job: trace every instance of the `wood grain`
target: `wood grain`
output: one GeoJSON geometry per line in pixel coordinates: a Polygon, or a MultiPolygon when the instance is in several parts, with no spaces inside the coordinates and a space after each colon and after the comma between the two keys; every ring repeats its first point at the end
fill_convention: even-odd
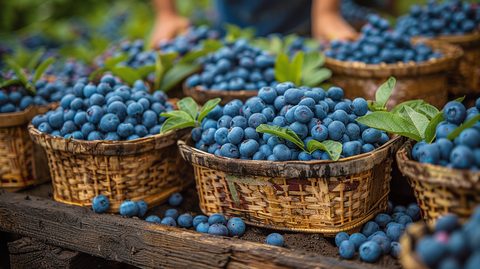
{"type": "Polygon", "coordinates": [[[300,268],[381,268],[377,266],[343,261],[315,254],[307,254],[303,252],[230,238],[209,235],[130,218],[125,218],[111,214],[95,214],[89,209],[73,205],[64,204],[46,199],[0,191],[0,230],[12,233],[16,233],[35,238],[45,243],[101,257],[109,260],[122,262],[144,268],[300,268]]]}

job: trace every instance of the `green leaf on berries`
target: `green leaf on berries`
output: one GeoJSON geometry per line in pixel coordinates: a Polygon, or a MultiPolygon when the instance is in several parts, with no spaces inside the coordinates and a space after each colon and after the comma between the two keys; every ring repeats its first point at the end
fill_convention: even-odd
{"type": "Polygon", "coordinates": [[[414,125],[405,119],[398,115],[392,114],[388,112],[380,111],[376,111],[356,119],[359,122],[373,128],[391,133],[398,134],[407,137],[411,138],[419,142],[422,140],[420,133],[414,125]]]}
{"type": "Polygon", "coordinates": [[[303,56],[303,52],[299,51],[295,56],[291,64],[288,57],[286,54],[281,54],[277,56],[275,63],[275,77],[277,81],[281,83],[289,81],[293,83],[298,86],[300,82],[301,75],[304,55],[303,56]]]}
{"type": "Polygon", "coordinates": [[[188,127],[196,127],[196,122],[192,120],[187,120],[183,118],[177,117],[171,117],[173,118],[168,118],[163,124],[161,128],[160,133],[164,133],[169,131],[171,130],[188,127]]]}
{"type": "Polygon", "coordinates": [[[89,79],[90,81],[94,81],[97,75],[101,73],[103,73],[107,71],[108,71],[108,69],[104,67],[100,68],[99,68],[95,70],[90,74],[89,79]]]}
{"type": "Polygon", "coordinates": [[[439,123],[446,120],[443,114],[443,111],[440,112],[438,112],[436,116],[432,118],[432,119],[425,130],[425,142],[429,144],[435,139],[436,135],[436,128],[439,123]]]}
{"type": "Polygon", "coordinates": [[[204,56],[210,52],[207,50],[196,50],[187,53],[179,60],[177,64],[190,64],[194,63],[197,59],[204,56]]]}
{"type": "Polygon", "coordinates": [[[106,60],[105,63],[105,67],[109,68],[110,69],[116,66],[117,64],[126,60],[130,57],[129,56],[128,54],[124,54],[117,57],[112,57],[106,60]]]}
{"type": "Polygon", "coordinates": [[[277,36],[273,36],[270,41],[269,47],[269,51],[275,54],[279,54],[283,52],[283,43],[281,39],[277,36]]]}
{"type": "Polygon", "coordinates": [[[197,116],[198,108],[198,106],[194,99],[190,97],[186,97],[177,102],[177,105],[180,110],[185,112],[189,115],[191,116],[192,120],[195,120],[197,116]]]}
{"type": "Polygon", "coordinates": [[[155,72],[155,65],[146,65],[141,67],[135,70],[137,71],[137,72],[140,77],[145,78],[150,74],[154,72],[155,72]]]}
{"type": "Polygon", "coordinates": [[[409,101],[403,102],[394,107],[390,112],[391,113],[399,115],[398,114],[398,113],[404,106],[408,106],[414,109],[416,109],[421,106],[427,104],[425,101],[421,100],[413,100],[409,101]]]}
{"type": "Polygon", "coordinates": [[[416,109],[417,112],[422,114],[426,116],[429,120],[433,119],[439,112],[439,110],[435,107],[429,104],[425,104],[423,105],[422,105],[417,108],[416,109]]]}
{"type": "Polygon", "coordinates": [[[6,61],[8,65],[14,72],[18,77],[21,82],[25,85],[29,83],[27,76],[20,66],[15,62],[13,60],[7,59],[6,61]]]}
{"type": "Polygon", "coordinates": [[[464,123],[449,134],[446,138],[450,140],[453,140],[460,135],[461,132],[471,127],[475,124],[480,120],[480,114],[477,115],[466,122],[464,123]]]}
{"type": "Polygon", "coordinates": [[[37,68],[33,79],[33,83],[34,85],[37,81],[43,74],[48,68],[51,65],[55,62],[55,58],[51,57],[40,63],[40,64],[37,68]]]}
{"type": "Polygon", "coordinates": [[[207,39],[201,43],[204,48],[212,52],[216,51],[220,48],[224,46],[225,45],[221,42],[217,40],[213,39],[207,39]]]}
{"type": "Polygon", "coordinates": [[[123,66],[118,67],[114,66],[116,67],[111,68],[111,70],[114,74],[115,75],[119,77],[124,81],[131,85],[133,85],[136,80],[140,80],[142,79],[137,72],[133,69],[129,67],[123,66]]]}
{"type": "Polygon", "coordinates": [[[458,98],[452,101],[454,101],[462,103],[466,97],[467,96],[463,96],[463,97],[458,98]]]}
{"type": "Polygon", "coordinates": [[[1,84],[1,87],[4,87],[12,85],[23,85],[23,84],[20,79],[11,79],[6,81],[1,84]]]}
{"type": "Polygon", "coordinates": [[[159,116],[170,118],[176,117],[185,119],[186,120],[194,120],[191,115],[184,111],[178,110],[172,110],[174,111],[170,111],[162,113],[159,116]]]}
{"type": "Polygon", "coordinates": [[[314,87],[318,85],[332,76],[332,72],[330,69],[324,68],[320,68],[309,72],[303,75],[302,80],[302,85],[304,85],[310,87],[314,87]]]}
{"type": "Polygon", "coordinates": [[[322,150],[328,153],[333,161],[338,161],[339,158],[343,149],[343,147],[341,143],[336,141],[328,140],[321,142],[314,140],[310,140],[307,145],[307,148],[311,155],[315,150],[322,150]]]}
{"type": "Polygon", "coordinates": [[[376,92],[376,97],[375,95],[376,100],[382,107],[386,107],[386,105],[395,87],[396,81],[395,77],[390,77],[387,82],[383,83],[378,89],[376,92]]]}
{"type": "Polygon", "coordinates": [[[273,125],[262,124],[255,129],[259,133],[268,133],[282,138],[290,141],[295,144],[304,151],[305,151],[305,146],[303,142],[297,135],[294,131],[291,130],[286,127],[281,127],[273,125]]]}
{"type": "Polygon", "coordinates": [[[182,80],[196,72],[200,70],[201,66],[197,64],[182,64],[184,65],[177,64],[167,71],[163,76],[160,86],[159,90],[166,92],[167,92],[175,86],[179,84],[182,80]]]}
{"type": "Polygon", "coordinates": [[[298,51],[295,55],[295,56],[292,63],[292,69],[294,77],[294,80],[292,81],[295,85],[299,85],[300,83],[301,76],[303,63],[304,59],[304,54],[302,51],[298,51]]]}
{"type": "Polygon", "coordinates": [[[222,98],[216,98],[210,100],[205,103],[200,111],[199,115],[197,120],[200,125],[202,121],[208,113],[212,110],[220,103],[221,99],[222,98]]]}
{"type": "Polygon", "coordinates": [[[429,120],[426,116],[422,114],[417,112],[410,107],[406,106],[404,106],[400,111],[399,113],[401,117],[402,117],[415,126],[415,127],[418,131],[420,133],[421,137],[424,137],[425,131],[430,121],[429,120]]]}

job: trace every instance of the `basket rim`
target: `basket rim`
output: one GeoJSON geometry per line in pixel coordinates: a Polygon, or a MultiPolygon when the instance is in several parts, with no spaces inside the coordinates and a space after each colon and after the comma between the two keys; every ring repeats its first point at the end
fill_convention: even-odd
{"type": "Polygon", "coordinates": [[[184,159],[194,164],[229,173],[235,174],[259,176],[274,177],[298,177],[302,178],[309,177],[322,177],[343,176],[360,173],[366,171],[383,162],[388,155],[390,149],[400,144],[403,136],[397,135],[392,135],[391,139],[386,143],[373,151],[351,157],[340,159],[336,162],[331,160],[301,161],[287,161],[281,162],[234,159],[215,155],[199,150],[192,146],[191,135],[188,134],[178,140],[177,144],[184,159]],[[348,164],[349,171],[345,171],[345,166],[348,164]],[[221,168],[220,170],[216,166],[221,168]]]}
{"type": "Polygon", "coordinates": [[[456,34],[442,35],[443,34],[436,36],[432,37],[424,36],[420,35],[411,37],[415,40],[430,40],[441,41],[455,44],[465,42],[476,41],[480,41],[480,31],[476,30],[476,31],[466,34],[462,34],[454,35],[456,34]]]}
{"type": "Polygon", "coordinates": [[[186,85],[186,81],[184,81],[183,86],[183,91],[186,95],[192,93],[190,92],[201,93],[210,93],[208,94],[214,95],[221,98],[222,97],[246,97],[251,96],[249,95],[256,96],[257,95],[259,90],[251,90],[229,91],[224,91],[212,89],[205,88],[199,85],[193,87],[189,87],[186,85]]]}
{"type": "Polygon", "coordinates": [[[440,165],[421,163],[410,158],[412,149],[414,144],[414,139],[409,139],[400,147],[396,154],[397,163],[401,172],[405,175],[411,178],[414,178],[419,181],[437,184],[447,187],[460,188],[471,188],[475,185],[480,185],[480,171],[465,170],[453,168],[448,168],[440,165]],[[433,173],[437,176],[433,177],[426,177],[417,175],[405,170],[405,165],[415,166],[420,170],[422,175],[428,175],[433,173]],[[453,177],[448,175],[457,175],[453,177]]]}
{"type": "Polygon", "coordinates": [[[172,130],[162,134],[157,134],[150,136],[128,141],[112,141],[98,140],[90,141],[73,139],[71,136],[69,139],[63,137],[55,136],[41,132],[30,122],[28,126],[28,130],[31,137],[34,142],[45,148],[68,152],[73,154],[90,155],[124,156],[142,153],[150,151],[150,150],[163,148],[174,144],[177,139],[189,131],[192,128],[183,128],[172,130]],[[64,146],[52,146],[55,144],[60,144],[64,146]],[[171,140],[167,142],[162,142],[167,139],[171,140]]]}
{"type": "MultiPolygon", "coordinates": [[[[407,63],[402,62],[392,63],[369,64],[357,61],[343,61],[333,58],[325,56],[325,67],[330,69],[334,68],[333,73],[339,73],[338,70],[343,70],[340,74],[349,74],[356,71],[363,70],[361,71],[373,72],[381,70],[383,71],[384,75],[376,74],[369,74],[369,76],[380,77],[396,76],[397,77],[413,75],[409,73],[415,71],[421,74],[429,74],[438,72],[437,68],[441,67],[441,65],[447,64],[447,65],[457,61],[463,56],[464,52],[460,46],[451,44],[446,42],[429,40],[420,40],[427,45],[432,46],[433,43],[440,44],[446,48],[451,47],[451,57],[446,57],[444,53],[440,58],[419,62],[411,61],[407,63]],[[426,70],[427,67],[435,67],[430,70],[426,70]],[[396,74],[391,74],[392,72],[396,72],[396,74]]],[[[413,44],[421,41],[417,39],[416,41],[412,41],[413,44]]],[[[441,52],[445,52],[444,48],[441,52]]]]}
{"type": "Polygon", "coordinates": [[[21,125],[26,124],[36,115],[41,114],[39,110],[44,109],[52,109],[55,103],[48,103],[50,104],[40,106],[32,104],[24,110],[6,113],[0,113],[0,127],[12,127],[21,125]]]}

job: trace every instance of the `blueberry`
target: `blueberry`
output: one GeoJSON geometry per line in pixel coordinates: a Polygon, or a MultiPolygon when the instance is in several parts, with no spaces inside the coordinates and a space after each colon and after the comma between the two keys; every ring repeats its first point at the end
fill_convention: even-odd
{"type": "Polygon", "coordinates": [[[385,213],[388,214],[392,214],[393,212],[393,203],[390,201],[388,201],[387,204],[387,208],[385,213]]]}
{"type": "Polygon", "coordinates": [[[415,249],[416,254],[431,268],[434,268],[438,263],[444,256],[449,251],[446,245],[436,241],[432,236],[425,236],[416,244],[415,249]]]}
{"type": "Polygon", "coordinates": [[[453,148],[450,154],[450,161],[452,164],[454,168],[465,169],[470,167],[474,162],[474,156],[473,152],[469,147],[462,145],[458,145],[453,148]]]}
{"type": "Polygon", "coordinates": [[[70,120],[64,123],[60,131],[60,135],[62,136],[66,136],[65,135],[73,132],[77,130],[77,128],[74,122],[70,120]]]}
{"type": "Polygon", "coordinates": [[[366,223],[362,229],[362,234],[367,237],[371,235],[375,232],[379,230],[379,225],[376,223],[372,221],[370,221],[366,223]]]}
{"type": "Polygon", "coordinates": [[[267,157],[263,152],[259,151],[255,153],[252,158],[254,160],[266,160],[267,158],[267,157]]]}
{"type": "Polygon", "coordinates": [[[117,132],[108,132],[106,136],[103,139],[107,141],[120,141],[122,139],[118,134],[117,132]]]}
{"type": "Polygon", "coordinates": [[[260,113],[254,113],[248,120],[248,122],[249,126],[255,129],[262,124],[266,124],[267,123],[267,119],[266,119],[265,115],[264,115],[260,113]]]}
{"type": "Polygon", "coordinates": [[[234,217],[228,221],[226,226],[228,230],[229,234],[229,236],[242,236],[245,231],[246,226],[242,219],[238,218],[239,217],[234,217]]]}
{"type": "Polygon", "coordinates": [[[252,157],[259,148],[259,146],[258,142],[252,139],[249,139],[242,142],[239,147],[240,153],[243,156],[252,157]]]}
{"type": "Polygon", "coordinates": [[[356,141],[352,141],[354,142],[345,142],[343,145],[343,155],[346,157],[351,157],[357,155],[359,155],[361,152],[361,144],[356,141]]]}
{"type": "Polygon", "coordinates": [[[378,225],[381,228],[385,227],[388,223],[392,222],[392,218],[389,215],[381,213],[375,217],[375,221],[378,225]]]}
{"type": "Polygon", "coordinates": [[[417,160],[418,162],[418,155],[420,151],[420,150],[423,146],[427,144],[428,143],[423,142],[419,142],[415,144],[412,150],[412,156],[413,160],[417,160]]]}
{"type": "Polygon", "coordinates": [[[339,253],[342,258],[347,259],[351,259],[354,257],[355,253],[355,246],[351,241],[347,240],[340,242],[339,251],[339,253]]]}
{"type": "Polygon", "coordinates": [[[162,219],[161,224],[163,224],[173,227],[177,227],[177,225],[175,219],[171,217],[167,216],[162,219]]]}
{"type": "Polygon", "coordinates": [[[308,107],[303,105],[299,105],[294,112],[294,116],[295,120],[301,123],[308,123],[313,117],[314,116],[312,111],[308,107]]]}
{"type": "Polygon", "coordinates": [[[337,141],[341,139],[345,133],[346,129],[344,123],[343,123],[339,121],[334,121],[328,125],[328,128],[329,138],[333,140],[337,141]]]}
{"type": "Polygon", "coordinates": [[[75,111],[71,109],[66,109],[68,110],[65,110],[63,115],[64,121],[73,120],[74,120],[75,114],[76,116],[76,111],[75,111]]]}
{"type": "Polygon", "coordinates": [[[293,105],[297,105],[300,101],[304,95],[302,91],[298,89],[294,88],[290,89],[288,89],[284,94],[285,101],[289,104],[293,105]]]}
{"type": "Polygon", "coordinates": [[[349,241],[353,243],[355,247],[355,250],[358,250],[361,245],[365,242],[367,241],[367,237],[364,236],[366,235],[359,233],[355,233],[350,236],[349,241]]]}
{"type": "Polygon", "coordinates": [[[398,223],[405,226],[406,224],[414,222],[413,221],[408,215],[404,215],[400,217],[397,222],[398,223]]]}
{"type": "Polygon", "coordinates": [[[450,123],[458,125],[462,123],[463,123],[464,120],[466,116],[466,111],[465,107],[462,103],[454,101],[450,101],[452,102],[447,103],[444,108],[443,110],[443,114],[446,120],[450,123]]]}
{"type": "Polygon", "coordinates": [[[196,216],[193,220],[193,227],[195,228],[201,223],[207,223],[208,225],[208,217],[203,215],[200,215],[196,216]]]}
{"type": "Polygon", "coordinates": [[[155,215],[151,215],[149,216],[144,220],[146,221],[154,223],[161,223],[161,219],[157,216],[155,215]]]}
{"type": "Polygon", "coordinates": [[[391,243],[389,239],[385,236],[381,235],[376,235],[371,238],[373,239],[369,240],[376,243],[380,246],[382,255],[385,255],[389,253],[391,249],[391,243]]]}
{"type": "Polygon", "coordinates": [[[459,138],[459,143],[460,145],[464,145],[472,149],[480,146],[480,132],[475,129],[471,128],[464,130],[460,133],[459,138]]]}
{"type": "Polygon", "coordinates": [[[89,140],[87,141],[102,140],[104,139],[104,135],[101,132],[95,131],[91,131],[88,135],[87,139],[89,140]]]}
{"type": "Polygon", "coordinates": [[[236,116],[232,119],[231,124],[230,128],[231,127],[241,127],[239,128],[244,129],[248,127],[248,123],[246,118],[242,116],[236,116]]]}
{"type": "Polygon", "coordinates": [[[66,109],[70,108],[70,103],[75,99],[75,95],[73,94],[67,94],[61,99],[60,103],[63,108],[66,109]]]}
{"type": "Polygon", "coordinates": [[[181,227],[185,227],[187,228],[192,227],[193,221],[193,219],[191,215],[189,214],[183,214],[178,217],[178,225],[181,227]]]}
{"type": "Polygon", "coordinates": [[[208,223],[209,222],[200,222],[202,223],[198,223],[196,227],[195,227],[197,232],[206,233],[208,233],[210,226],[208,223]]]}
{"type": "Polygon", "coordinates": [[[32,123],[36,129],[39,125],[44,122],[48,122],[48,116],[46,115],[37,115],[32,119],[32,123]]]}
{"type": "Polygon", "coordinates": [[[191,132],[192,138],[195,142],[201,141],[200,140],[203,132],[203,128],[201,127],[197,127],[193,128],[191,132]]]}
{"type": "Polygon", "coordinates": [[[135,134],[139,136],[139,137],[143,137],[149,134],[149,133],[147,129],[144,125],[138,124],[139,125],[135,125],[134,130],[135,130],[135,134]]]}
{"type": "Polygon", "coordinates": [[[108,106],[107,112],[115,114],[120,120],[121,121],[123,121],[127,115],[127,109],[126,105],[122,102],[118,101],[114,101],[116,102],[113,102],[109,105],[108,106]]]}
{"type": "Polygon", "coordinates": [[[457,231],[453,231],[450,236],[450,240],[448,242],[447,246],[449,253],[453,255],[458,258],[462,259],[467,258],[465,257],[469,255],[470,248],[469,250],[469,245],[465,242],[469,242],[469,238],[467,234],[462,231],[458,230],[457,231]]]}
{"type": "Polygon", "coordinates": [[[175,220],[177,220],[179,216],[179,215],[178,211],[175,209],[169,209],[164,213],[164,217],[170,217],[175,220]]]}
{"type": "Polygon", "coordinates": [[[146,202],[142,200],[138,200],[140,201],[137,201],[137,203],[139,210],[137,215],[140,217],[143,217],[145,214],[148,208],[148,206],[146,202]]]}
{"type": "Polygon", "coordinates": [[[129,136],[134,134],[135,132],[135,130],[133,124],[129,123],[120,123],[117,128],[117,133],[123,138],[129,137],[129,136]]]}
{"type": "Polygon", "coordinates": [[[396,225],[395,223],[389,226],[387,224],[387,231],[386,233],[388,238],[393,242],[398,242],[400,237],[405,231],[404,227],[401,225],[397,223],[396,225]]]}
{"type": "Polygon", "coordinates": [[[393,258],[398,259],[399,255],[400,251],[401,253],[402,246],[397,242],[391,242],[390,253],[390,254],[393,258]]]}
{"type": "Polygon", "coordinates": [[[459,228],[460,226],[458,217],[454,215],[446,215],[439,217],[435,226],[435,232],[440,231],[451,232],[459,228]]]}
{"type": "Polygon", "coordinates": [[[245,81],[244,79],[239,77],[235,77],[235,78],[230,79],[228,83],[228,90],[233,91],[237,91],[244,90],[245,86],[245,81]]]}
{"type": "Polygon", "coordinates": [[[147,128],[151,128],[157,124],[158,123],[157,118],[158,120],[158,117],[154,111],[150,110],[147,110],[143,113],[142,118],[142,124],[147,128]]]}
{"type": "Polygon", "coordinates": [[[63,117],[63,113],[61,112],[55,112],[51,114],[48,119],[48,122],[51,127],[55,129],[59,129],[63,126],[64,122],[63,117]]]}
{"type": "Polygon", "coordinates": [[[398,205],[394,207],[392,212],[395,213],[399,212],[406,213],[407,209],[406,207],[401,205],[398,205]]]}
{"type": "Polygon", "coordinates": [[[298,160],[303,161],[311,161],[312,159],[312,155],[307,152],[301,151],[303,152],[299,153],[298,158],[298,160]]]}
{"type": "Polygon", "coordinates": [[[210,226],[208,230],[208,234],[215,235],[224,236],[228,236],[229,232],[226,226],[220,223],[215,223],[210,226]]]}
{"type": "MultiPolygon", "coordinates": [[[[234,144],[238,144],[243,140],[244,136],[244,132],[242,128],[238,127],[234,127],[230,129],[227,136],[228,142],[234,144]]],[[[203,138],[203,135],[202,136],[203,138]]]]}
{"type": "Polygon", "coordinates": [[[208,223],[211,225],[219,223],[219,224],[226,225],[227,223],[226,219],[222,214],[214,213],[216,214],[212,214],[208,219],[208,223]]]}
{"type": "Polygon", "coordinates": [[[282,161],[286,161],[291,160],[291,154],[292,154],[290,150],[287,146],[282,144],[277,144],[273,149],[273,154],[277,160],[282,161]]]}
{"type": "MultiPolygon", "coordinates": [[[[119,119],[115,114],[109,113],[102,117],[99,124],[100,128],[101,131],[105,133],[112,132],[116,131],[119,124],[120,124],[120,120],[119,119]]],[[[87,111],[87,115],[88,117],[88,113],[87,111]]]]}
{"type": "Polygon", "coordinates": [[[296,133],[298,137],[302,140],[306,138],[309,132],[307,125],[299,122],[293,122],[289,127],[289,129],[296,133]]]}
{"type": "Polygon", "coordinates": [[[168,201],[171,206],[176,206],[180,205],[181,201],[182,203],[183,198],[181,194],[180,193],[176,193],[171,195],[168,201]]]}
{"type": "Polygon", "coordinates": [[[97,88],[96,86],[92,84],[90,84],[86,85],[83,89],[83,94],[85,98],[89,98],[95,93],[97,93],[97,88]]]}
{"type": "Polygon", "coordinates": [[[143,106],[135,102],[129,104],[127,108],[127,114],[131,116],[137,116],[142,115],[143,111],[143,106]]]}
{"type": "Polygon", "coordinates": [[[411,205],[407,208],[406,212],[406,216],[407,214],[412,220],[414,222],[418,220],[420,220],[421,216],[420,209],[417,205],[411,205]]]}
{"type": "Polygon", "coordinates": [[[120,205],[119,212],[121,215],[125,215],[131,217],[135,216],[138,214],[139,210],[138,204],[133,201],[125,201],[120,205]]]}
{"type": "Polygon", "coordinates": [[[366,242],[360,246],[359,250],[359,254],[362,260],[371,263],[377,261],[380,256],[382,252],[381,248],[377,243],[370,241],[366,242]]]}
{"type": "Polygon", "coordinates": [[[273,233],[269,235],[268,235],[264,243],[267,244],[282,247],[284,243],[283,237],[279,234],[277,233],[273,233]]]}
{"type": "Polygon", "coordinates": [[[92,209],[97,213],[102,213],[108,210],[109,206],[109,201],[107,197],[103,195],[99,195],[95,197],[94,198],[92,202],[92,209]]]}
{"type": "Polygon", "coordinates": [[[232,158],[238,158],[240,154],[238,149],[234,144],[230,143],[226,143],[220,148],[222,156],[232,158]]]}
{"type": "Polygon", "coordinates": [[[426,144],[428,145],[424,145],[419,151],[417,157],[419,162],[424,163],[436,164],[439,162],[441,155],[440,150],[438,146],[434,144],[426,144]]]}
{"type": "Polygon", "coordinates": [[[346,240],[348,241],[349,240],[349,236],[348,234],[344,232],[342,232],[338,233],[335,237],[335,243],[337,247],[340,247],[340,243],[346,240]]]}

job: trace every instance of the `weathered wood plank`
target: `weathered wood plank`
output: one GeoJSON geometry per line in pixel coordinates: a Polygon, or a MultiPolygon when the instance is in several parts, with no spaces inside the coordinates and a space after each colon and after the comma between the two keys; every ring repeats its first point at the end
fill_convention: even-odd
{"type": "Polygon", "coordinates": [[[379,266],[354,263],[302,252],[230,238],[213,236],[130,218],[125,218],[109,214],[95,214],[89,209],[73,205],[69,205],[46,199],[0,191],[0,230],[25,235],[39,240],[45,243],[101,257],[109,260],[123,262],[143,268],[243,268],[339,268],[379,268],[379,266]]]}

